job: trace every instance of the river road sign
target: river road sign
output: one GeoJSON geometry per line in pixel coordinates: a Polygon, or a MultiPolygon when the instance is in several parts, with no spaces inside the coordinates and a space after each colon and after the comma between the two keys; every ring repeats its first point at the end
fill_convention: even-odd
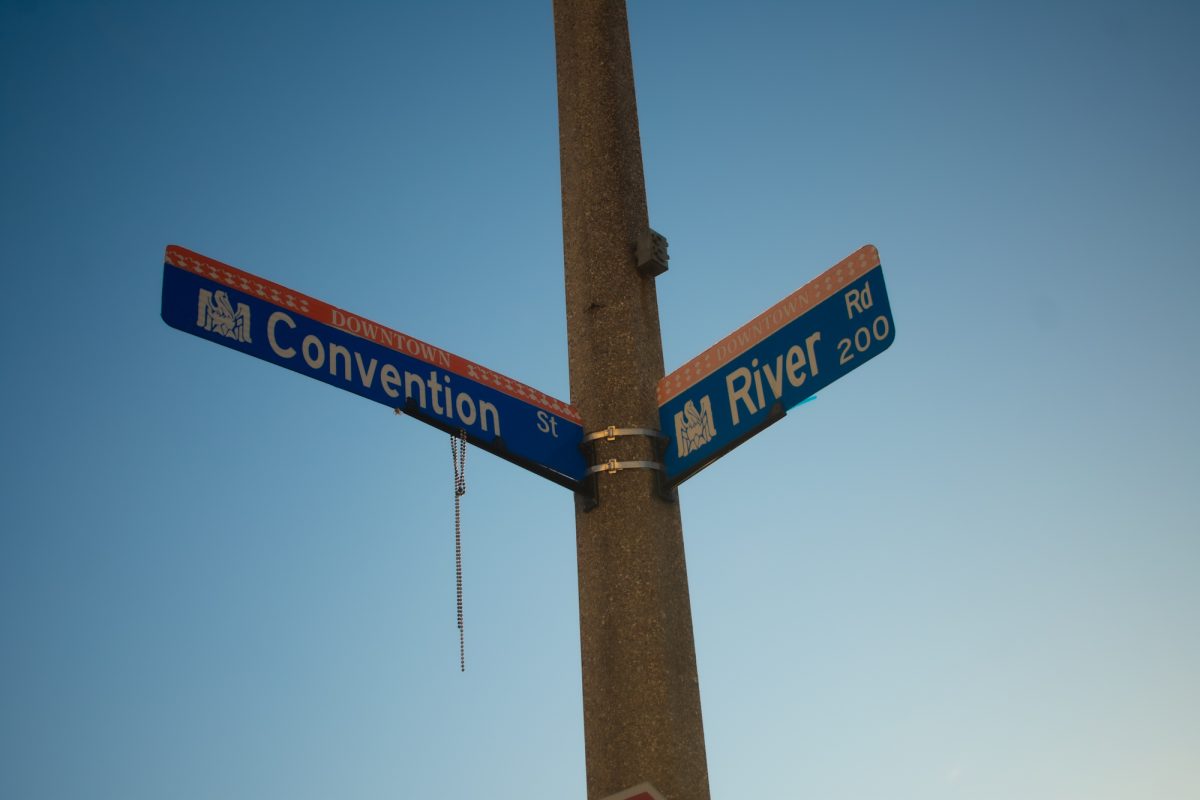
{"type": "Polygon", "coordinates": [[[168,325],[381,403],[448,432],[464,431],[469,442],[571,489],[579,489],[587,470],[580,448],[582,429],[578,413],[570,405],[451,353],[325,303],[173,244],[165,253],[161,315],[168,325]]]}
{"type": "Polygon", "coordinates": [[[785,412],[888,348],[894,340],[895,330],[878,252],[874,246],[866,245],[661,380],[657,388],[661,429],[668,439],[663,465],[668,485],[678,484],[783,416],[785,412]]]}

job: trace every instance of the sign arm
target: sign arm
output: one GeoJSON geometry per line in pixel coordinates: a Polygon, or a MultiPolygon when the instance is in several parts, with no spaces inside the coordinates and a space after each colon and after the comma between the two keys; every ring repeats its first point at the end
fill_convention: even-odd
{"type": "MultiPolygon", "coordinates": [[[[767,428],[782,420],[787,414],[781,402],[775,402],[768,411],[765,419],[759,422],[755,426],[740,433],[730,441],[728,448],[723,451],[711,453],[708,457],[689,466],[684,470],[676,474],[663,478],[666,489],[673,489],[686,480],[695,475],[716,461],[726,452],[738,446],[767,428]]],[[[667,446],[673,446],[675,442],[673,437],[667,446]]]]}
{"type": "MultiPolygon", "coordinates": [[[[465,439],[474,446],[495,455],[574,492],[581,492],[586,482],[564,474],[531,459],[509,451],[501,435],[488,440],[468,432],[465,439]]],[[[416,402],[410,399],[406,404],[395,409],[399,414],[411,417],[449,434],[456,435],[461,433],[463,429],[422,410],[416,402]]]]}
{"type": "Polygon", "coordinates": [[[579,447],[582,431],[579,413],[571,406],[518,381],[395,330],[174,244],[166,249],[163,278],[162,319],[170,326],[403,412],[452,435],[462,431],[470,443],[576,492],[588,468],[579,447]]]}
{"type": "Polygon", "coordinates": [[[676,485],[781,418],[786,410],[812,398],[819,391],[886,350],[894,342],[895,331],[878,251],[867,244],[659,381],[657,389],[660,427],[670,438],[664,461],[668,485],[676,485]]]}

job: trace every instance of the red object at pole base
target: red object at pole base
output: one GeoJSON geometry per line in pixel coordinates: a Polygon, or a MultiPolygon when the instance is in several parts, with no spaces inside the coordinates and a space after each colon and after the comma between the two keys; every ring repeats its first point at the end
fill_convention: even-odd
{"type": "Polygon", "coordinates": [[[649,783],[642,783],[635,786],[602,799],[604,800],[664,800],[663,796],[649,783]]]}

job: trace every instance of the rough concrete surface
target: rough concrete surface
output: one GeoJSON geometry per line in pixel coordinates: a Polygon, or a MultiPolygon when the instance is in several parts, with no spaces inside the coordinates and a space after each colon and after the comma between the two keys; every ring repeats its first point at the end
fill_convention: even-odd
{"type": "MultiPolygon", "coordinates": [[[[708,800],[709,791],[682,530],[678,505],[657,496],[657,475],[648,469],[598,475],[599,506],[577,512],[577,525],[585,738],[588,798],[596,800],[647,780],[669,800],[708,800]]],[[[610,426],[658,428],[655,386],[664,373],[655,284],[635,269],[635,246],[648,221],[626,13],[623,0],[555,0],[567,317],[572,404],[581,412],[586,433],[610,426]]],[[[598,442],[597,459],[659,461],[652,441],[643,436],[598,442]]]]}

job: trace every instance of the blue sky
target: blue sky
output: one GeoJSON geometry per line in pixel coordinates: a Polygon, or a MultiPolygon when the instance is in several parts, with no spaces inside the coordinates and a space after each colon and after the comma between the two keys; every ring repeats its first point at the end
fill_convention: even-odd
{"type": "MultiPolygon", "coordinates": [[[[1,340],[5,523],[0,540],[0,796],[19,798],[585,797],[573,512],[569,492],[476,449],[469,454],[464,531],[468,671],[459,674],[454,608],[452,472],[446,435],[342,391],[167,328],[158,317],[163,248],[175,242],[365,316],[567,399],[553,38],[550,3],[70,3],[0,1],[0,229],[7,297],[1,340]]],[[[1200,526],[1195,305],[1200,298],[1199,14],[1191,3],[632,2],[630,16],[651,223],[671,240],[671,270],[658,280],[666,368],[672,369],[868,241],[881,251],[898,336],[893,348],[680,487],[713,797],[1185,800],[1200,796],[1200,526]]]]}

